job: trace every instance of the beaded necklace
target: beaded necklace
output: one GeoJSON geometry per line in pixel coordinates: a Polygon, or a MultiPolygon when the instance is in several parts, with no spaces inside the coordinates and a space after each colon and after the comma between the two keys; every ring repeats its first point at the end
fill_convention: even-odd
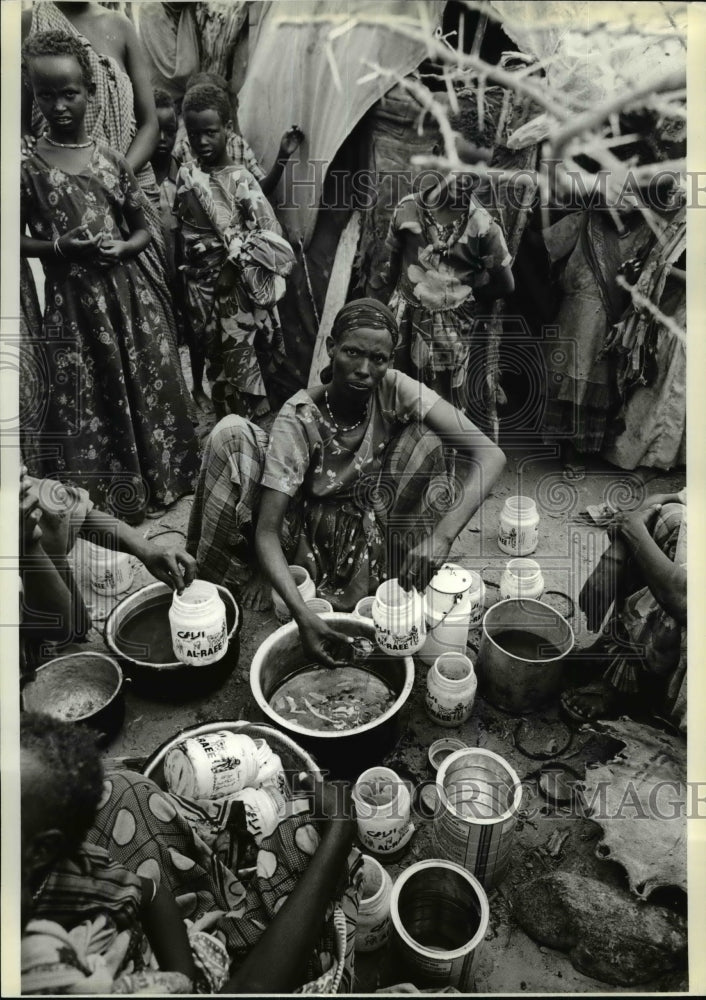
{"type": "Polygon", "coordinates": [[[89,138],[87,142],[81,143],[62,143],[52,139],[48,133],[44,133],[44,139],[53,146],[61,148],[78,149],[82,149],[87,148],[93,144],[94,142],[93,138],[89,138]]]}
{"type": "Polygon", "coordinates": [[[328,392],[327,387],[324,392],[326,408],[332,421],[336,427],[337,431],[344,433],[352,431],[361,425],[366,417],[368,412],[368,407],[367,403],[362,415],[358,421],[352,425],[346,427],[339,424],[334,416],[330,407],[328,392]]]}

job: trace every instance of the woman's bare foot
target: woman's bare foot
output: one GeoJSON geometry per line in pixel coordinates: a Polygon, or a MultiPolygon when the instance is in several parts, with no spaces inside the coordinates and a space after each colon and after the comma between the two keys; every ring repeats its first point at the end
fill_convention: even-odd
{"type": "Polygon", "coordinates": [[[268,610],[272,607],[271,588],[270,584],[264,580],[262,576],[255,574],[247,581],[242,584],[240,590],[240,598],[243,607],[256,611],[264,611],[268,610]]]}

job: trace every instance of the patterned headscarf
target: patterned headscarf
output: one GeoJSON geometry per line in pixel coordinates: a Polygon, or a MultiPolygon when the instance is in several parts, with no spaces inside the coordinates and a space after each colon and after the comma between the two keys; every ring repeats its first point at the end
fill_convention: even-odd
{"type": "Polygon", "coordinates": [[[347,303],[340,309],[335,318],[330,335],[337,342],[343,334],[352,330],[362,328],[386,330],[390,334],[394,347],[399,339],[399,330],[394,315],[388,306],[373,298],[360,298],[347,303]]]}

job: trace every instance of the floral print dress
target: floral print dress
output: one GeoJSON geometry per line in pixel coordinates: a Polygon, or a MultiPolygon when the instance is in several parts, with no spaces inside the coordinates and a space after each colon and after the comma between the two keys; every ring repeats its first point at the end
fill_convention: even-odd
{"type": "Polygon", "coordinates": [[[177,179],[174,211],[179,221],[179,238],[184,264],[186,314],[194,338],[205,342],[212,396],[218,417],[231,413],[254,419],[270,412],[267,377],[275,371],[283,354],[283,343],[276,303],[285,291],[285,279],[295,260],[292,249],[283,237],[273,211],[253,175],[242,166],[229,165],[206,174],[193,162],[181,166],[177,179]],[[218,277],[227,261],[234,265],[236,278],[227,290],[217,288],[218,277]]]}
{"type": "MultiPolygon", "coordinates": [[[[46,306],[43,324],[43,361],[46,367],[46,384],[36,388],[48,396],[41,438],[41,475],[63,479],[87,490],[93,502],[127,519],[138,519],[148,506],[165,506],[192,490],[198,470],[198,443],[181,394],[170,340],[150,281],[139,256],[109,268],[54,259],[44,261],[46,306]]],[[[68,173],[50,165],[38,151],[27,158],[21,167],[21,196],[23,217],[33,237],[51,241],[77,226],[84,226],[93,234],[104,233],[107,239],[122,240],[129,235],[122,216],[124,205],[143,206],[145,197],[125,159],[109,147],[96,143],[88,163],[78,174],[68,173]]]]}
{"type": "Polygon", "coordinates": [[[432,384],[438,372],[452,370],[452,387],[456,389],[465,383],[470,353],[470,341],[476,309],[475,291],[489,283],[492,272],[499,271],[510,264],[511,258],[501,228],[481,205],[472,198],[467,214],[448,226],[441,226],[419,195],[409,195],[401,200],[394,212],[387,238],[387,247],[399,260],[399,281],[389,303],[400,327],[400,344],[397,351],[396,366],[428,384],[432,384]]]}

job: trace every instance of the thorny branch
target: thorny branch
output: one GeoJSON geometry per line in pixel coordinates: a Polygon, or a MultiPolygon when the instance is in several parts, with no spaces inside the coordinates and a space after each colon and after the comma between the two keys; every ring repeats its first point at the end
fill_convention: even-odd
{"type": "Polygon", "coordinates": [[[653,302],[634,287],[629,284],[622,275],[618,275],[615,280],[619,286],[630,293],[634,305],[636,309],[646,310],[674,336],[684,344],[686,344],[686,331],[681,327],[670,317],[665,314],[653,302]]]}
{"type": "MultiPolygon", "coordinates": [[[[611,150],[625,141],[624,137],[605,135],[605,123],[611,123],[614,133],[619,111],[641,107],[652,108],[659,113],[684,117],[685,73],[677,72],[624,91],[595,108],[579,107],[570,94],[551,87],[547,79],[531,79],[530,75],[550,65],[556,57],[556,53],[541,61],[534,60],[526,67],[510,71],[481,59],[477,52],[465,53],[434,32],[425,6],[409,3],[408,8],[415,15],[402,17],[339,14],[328,12],[314,16],[313,21],[332,26],[325,43],[335,85],[341,85],[333,44],[358,26],[385,29],[424,46],[429,56],[437,59],[443,67],[443,78],[452,111],[457,111],[455,83],[468,90],[474,79],[479,122],[484,119],[486,82],[490,81],[529,100],[547,112],[545,156],[555,161],[564,160],[564,168],[586,184],[594,177],[575,163],[576,154],[590,148],[591,156],[603,170],[610,172],[614,189],[619,191],[636,169],[633,162],[619,160],[611,150]]],[[[379,65],[368,63],[372,70],[358,82],[367,81],[377,76],[393,80],[415,96],[422,108],[436,118],[443,140],[445,156],[424,162],[442,171],[463,170],[484,174],[483,164],[473,166],[460,162],[456,147],[457,134],[450,124],[447,110],[424,84],[379,65]]],[[[580,35],[610,29],[613,35],[638,33],[633,16],[618,28],[604,21],[592,22],[586,30],[572,21],[571,31],[580,35]]],[[[504,12],[500,15],[486,0],[465,0],[466,7],[507,26],[522,25],[504,12]]],[[[639,31],[641,37],[663,38],[682,35],[671,13],[664,9],[668,30],[639,31]]],[[[648,179],[664,169],[664,164],[640,166],[641,179],[648,179]]],[[[277,23],[298,24],[304,18],[286,14],[277,23]]],[[[686,168],[685,161],[677,161],[670,166],[681,178],[686,168]]]]}

